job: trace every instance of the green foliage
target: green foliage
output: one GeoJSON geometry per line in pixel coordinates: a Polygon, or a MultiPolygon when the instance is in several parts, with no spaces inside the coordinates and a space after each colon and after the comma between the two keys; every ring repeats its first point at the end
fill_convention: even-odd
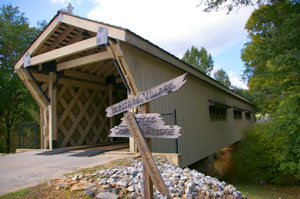
{"type": "Polygon", "coordinates": [[[276,156],[276,160],[280,163],[280,170],[288,174],[292,175],[299,180],[300,178],[300,119],[299,115],[300,111],[300,87],[298,87],[297,92],[289,93],[288,97],[281,101],[280,105],[278,109],[275,114],[273,114],[272,120],[270,123],[271,129],[270,133],[274,136],[281,137],[283,142],[280,148],[280,153],[276,156]]]}
{"type": "Polygon", "coordinates": [[[300,120],[299,116],[300,108],[300,88],[298,93],[289,95],[289,97],[281,102],[277,111],[272,116],[271,120],[264,124],[256,124],[253,129],[247,133],[240,143],[239,147],[239,151],[235,154],[234,159],[237,164],[237,168],[239,173],[247,178],[247,180],[259,182],[262,178],[265,182],[283,184],[290,184],[300,180],[300,120]]]}
{"type": "Polygon", "coordinates": [[[215,72],[214,73],[213,75],[215,80],[219,82],[225,86],[229,88],[231,85],[231,83],[229,77],[226,72],[227,71],[225,71],[222,69],[219,70],[215,72]]]}
{"type": "Polygon", "coordinates": [[[282,140],[279,138],[271,136],[268,132],[268,126],[257,124],[248,132],[246,134],[239,144],[239,149],[233,158],[237,165],[238,174],[242,176],[246,180],[250,182],[256,183],[260,183],[261,179],[265,182],[279,183],[283,181],[280,174],[279,165],[276,161],[275,157],[279,153],[279,149],[275,146],[281,145],[282,140]]]}
{"type": "Polygon", "coordinates": [[[206,49],[202,47],[200,51],[199,51],[197,47],[193,46],[192,46],[190,50],[188,49],[184,54],[182,60],[206,74],[209,75],[211,71],[212,71],[214,66],[213,63],[214,63],[212,57],[207,51],[206,49]]]}
{"type": "Polygon", "coordinates": [[[246,44],[242,54],[242,58],[245,63],[246,67],[244,72],[245,76],[250,77],[249,82],[249,89],[256,97],[255,102],[263,112],[275,112],[281,100],[286,97],[286,93],[294,90],[297,85],[300,85],[300,31],[299,27],[300,15],[300,3],[293,4],[289,2],[280,2],[270,5],[264,5],[253,12],[246,25],[251,41],[246,44]]]}
{"type": "Polygon", "coordinates": [[[249,77],[249,82],[250,92],[262,113],[271,112],[271,120],[265,124],[260,126],[255,126],[253,130],[248,133],[241,143],[239,151],[236,157],[239,171],[243,174],[248,174],[254,179],[261,178],[268,182],[277,183],[289,183],[291,180],[286,179],[296,179],[299,183],[300,177],[300,120],[299,116],[300,108],[300,32],[299,24],[300,18],[300,6],[299,2],[293,3],[289,1],[282,1],[263,6],[253,12],[246,25],[251,40],[245,46],[242,53],[242,58],[246,65],[245,76],[249,77]]]}
{"type": "Polygon", "coordinates": [[[30,28],[27,18],[18,9],[18,7],[13,7],[10,5],[3,5],[0,9],[0,131],[1,145],[0,150],[3,149],[3,142],[8,153],[10,150],[11,137],[12,129],[17,120],[28,120],[32,119],[28,111],[31,110],[37,109],[36,104],[27,90],[24,86],[14,70],[14,64],[16,60],[27,47],[34,38],[38,35],[39,31],[35,28],[30,28]]]}
{"type": "MultiPolygon", "coordinates": [[[[226,9],[229,14],[234,8],[236,8],[242,6],[246,6],[255,5],[255,4],[259,7],[265,4],[273,4],[277,2],[279,2],[279,0],[230,0],[232,1],[224,0],[201,0],[200,4],[197,6],[199,6],[202,4],[206,5],[205,6],[204,11],[206,12],[210,12],[213,10],[218,11],[221,9],[226,9]]],[[[299,0],[288,0],[285,2],[290,2],[294,4],[299,2],[299,0]]]]}

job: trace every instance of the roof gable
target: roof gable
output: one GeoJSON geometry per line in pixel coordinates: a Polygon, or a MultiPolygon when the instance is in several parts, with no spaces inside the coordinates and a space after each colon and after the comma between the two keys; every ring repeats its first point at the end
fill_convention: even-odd
{"type": "Polygon", "coordinates": [[[19,69],[24,63],[25,55],[32,57],[37,56],[41,54],[46,53],[54,49],[56,49],[76,43],[89,38],[95,37],[98,30],[100,26],[108,29],[108,35],[109,37],[123,41],[125,41],[125,29],[103,23],[90,20],[84,19],[80,17],[70,15],[59,11],[40,34],[31,44],[18,59],[15,64],[15,70],[19,69]]]}

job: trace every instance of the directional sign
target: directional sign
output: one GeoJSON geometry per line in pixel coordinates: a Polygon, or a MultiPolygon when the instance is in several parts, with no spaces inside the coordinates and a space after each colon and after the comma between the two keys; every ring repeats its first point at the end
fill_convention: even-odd
{"type": "MultiPolygon", "coordinates": [[[[182,135],[178,132],[180,132],[181,127],[174,125],[154,126],[155,127],[149,126],[141,126],[139,125],[141,129],[142,133],[145,138],[167,138],[176,139],[180,137],[182,135]]],[[[126,126],[116,126],[109,131],[111,132],[109,136],[110,137],[130,137],[130,132],[128,127],[126,126]]]]}
{"type": "Polygon", "coordinates": [[[144,164],[148,172],[149,173],[153,183],[157,190],[162,194],[166,195],[170,197],[168,190],[162,178],[153,158],[145,140],[136,121],[134,117],[134,114],[130,112],[127,112],[124,117],[126,123],[130,130],[131,134],[134,139],[144,164]]]}
{"type": "Polygon", "coordinates": [[[122,101],[107,108],[106,111],[106,115],[107,117],[111,117],[115,115],[126,111],[150,101],[151,101],[160,97],[168,94],[177,90],[187,81],[183,79],[185,78],[186,74],[185,74],[178,77],[163,83],[148,90],[140,93],[128,99],[122,101]]]}
{"type": "MultiPolygon", "coordinates": [[[[151,126],[161,126],[165,125],[165,123],[162,119],[161,115],[157,113],[150,113],[146,114],[135,114],[135,118],[138,123],[140,127],[151,126]]],[[[121,118],[122,121],[119,126],[127,126],[124,120],[124,118],[121,118]]]]}

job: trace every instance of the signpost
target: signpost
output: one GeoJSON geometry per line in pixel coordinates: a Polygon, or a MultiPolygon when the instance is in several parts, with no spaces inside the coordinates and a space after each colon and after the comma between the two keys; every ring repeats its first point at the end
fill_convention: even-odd
{"type": "Polygon", "coordinates": [[[178,77],[161,84],[143,92],[141,92],[134,96],[128,99],[122,101],[107,108],[106,111],[106,115],[107,117],[111,117],[115,115],[129,110],[133,108],[151,101],[160,97],[168,94],[177,90],[187,81],[183,79],[185,78],[186,74],[185,74],[178,77]]]}
{"type": "Polygon", "coordinates": [[[146,168],[150,174],[150,176],[154,185],[159,192],[165,195],[169,196],[169,193],[165,184],[161,176],[152,156],[150,151],[144,138],[134,117],[133,113],[129,112],[127,112],[124,117],[130,131],[134,139],[143,161],[145,163],[146,168]]]}
{"type": "Polygon", "coordinates": [[[161,115],[156,113],[145,114],[145,109],[142,114],[134,114],[128,111],[138,106],[145,108],[144,104],[160,97],[168,94],[177,90],[186,82],[185,78],[186,74],[185,74],[163,83],[148,90],[141,92],[134,96],[111,106],[106,109],[106,116],[111,117],[117,114],[127,111],[122,119],[122,122],[117,126],[111,129],[110,137],[133,137],[143,161],[144,181],[144,198],[153,198],[153,186],[149,178],[149,175],[156,189],[162,194],[170,197],[168,190],[161,176],[153,158],[150,150],[146,142],[145,138],[177,138],[181,136],[180,131],[181,127],[174,125],[165,125],[165,123],[162,119],[161,115]]]}
{"type": "MultiPolygon", "coordinates": [[[[144,137],[147,138],[171,138],[176,139],[181,136],[180,131],[181,127],[180,127],[176,125],[164,125],[165,123],[160,116],[160,114],[155,114],[151,113],[153,114],[136,114],[135,117],[144,137]]],[[[122,117],[122,121],[120,125],[116,126],[110,130],[111,132],[109,136],[110,137],[130,137],[130,132],[123,118],[122,117]]]]}

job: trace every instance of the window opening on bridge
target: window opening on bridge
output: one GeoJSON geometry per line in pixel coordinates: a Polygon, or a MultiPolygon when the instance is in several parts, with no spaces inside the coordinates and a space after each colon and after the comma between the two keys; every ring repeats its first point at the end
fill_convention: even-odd
{"type": "Polygon", "coordinates": [[[210,119],[212,121],[223,121],[227,120],[227,109],[225,107],[217,106],[211,106],[209,107],[210,119]]]}
{"type": "Polygon", "coordinates": [[[251,120],[251,112],[245,112],[245,116],[247,120],[251,120]]]}
{"type": "Polygon", "coordinates": [[[211,100],[208,100],[209,104],[209,108],[210,120],[213,121],[226,121],[227,119],[227,109],[231,107],[227,105],[226,104],[211,100]]]}
{"type": "Polygon", "coordinates": [[[233,110],[234,120],[241,120],[242,118],[242,112],[239,110],[233,110]]]}

